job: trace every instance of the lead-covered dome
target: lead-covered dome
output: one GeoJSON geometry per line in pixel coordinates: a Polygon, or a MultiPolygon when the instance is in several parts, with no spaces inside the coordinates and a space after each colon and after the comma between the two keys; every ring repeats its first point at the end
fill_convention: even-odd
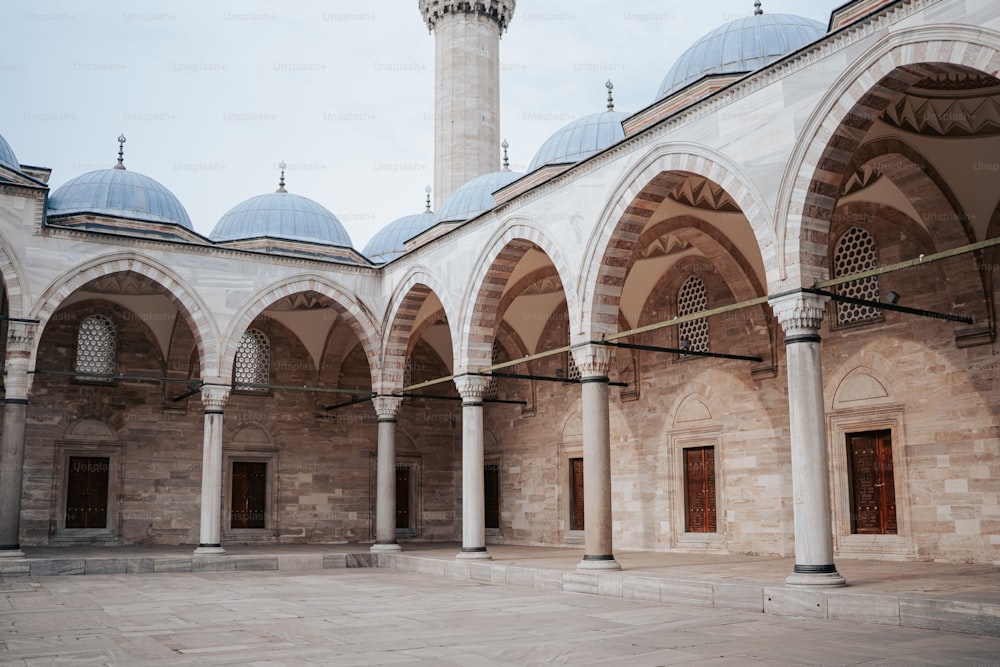
{"type": "Polygon", "coordinates": [[[520,178],[525,174],[504,169],[500,171],[482,175],[472,179],[458,188],[447,198],[434,218],[434,223],[464,221],[469,220],[494,207],[496,203],[493,193],[520,178]]]}
{"type": "Polygon", "coordinates": [[[71,179],[51,193],[48,203],[48,213],[49,217],[76,214],[106,215],[142,221],[177,224],[191,231],[192,224],[186,210],[176,196],[156,180],[142,174],[116,167],[109,169],[92,171],[71,179]]]}
{"type": "Polygon", "coordinates": [[[630,115],[622,112],[606,111],[580,118],[564,126],[547,139],[538,150],[528,168],[530,172],[547,165],[576,163],[626,138],[621,123],[630,115]]]}
{"type": "Polygon", "coordinates": [[[11,147],[1,134],[0,137],[0,165],[16,171],[20,171],[20,165],[11,147]]]}
{"type": "Polygon", "coordinates": [[[706,76],[750,72],[768,65],[826,35],[825,25],[817,21],[796,15],[761,13],[733,20],[706,34],[685,51],[667,73],[657,94],[657,100],[667,97],[706,76]]]}
{"type": "Polygon", "coordinates": [[[435,216],[429,208],[422,213],[404,216],[394,221],[375,234],[366,245],[362,253],[370,260],[375,263],[385,263],[397,258],[406,252],[405,242],[430,228],[434,225],[435,216]]]}
{"type": "Polygon", "coordinates": [[[305,197],[289,193],[282,187],[276,192],[253,197],[235,206],[222,216],[209,237],[216,242],[266,237],[352,247],[348,233],[335,215],[318,203],[305,197]]]}

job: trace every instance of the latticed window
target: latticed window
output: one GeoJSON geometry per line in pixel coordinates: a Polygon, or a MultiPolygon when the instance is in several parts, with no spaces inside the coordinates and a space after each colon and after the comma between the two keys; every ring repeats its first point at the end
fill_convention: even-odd
{"type": "Polygon", "coordinates": [[[413,365],[411,357],[406,357],[405,361],[403,381],[403,385],[404,387],[408,386],[412,384],[412,377],[413,365]]]}
{"type": "Polygon", "coordinates": [[[77,379],[88,380],[106,380],[111,378],[94,377],[95,375],[114,376],[116,369],[116,328],[114,324],[109,318],[102,315],[92,315],[82,321],[78,330],[76,351],[75,372],[83,374],[77,379]]]}
{"type": "Polygon", "coordinates": [[[582,376],[581,372],[576,362],[572,352],[567,352],[567,363],[568,369],[567,374],[567,378],[571,380],[580,380],[582,376]]]}
{"type": "MultiPolygon", "coordinates": [[[[484,399],[496,399],[498,396],[498,377],[491,377],[484,395],[484,399]]],[[[493,343],[491,358],[491,363],[495,364],[499,363],[500,353],[501,347],[498,341],[495,339],[493,343]]]]}
{"type": "MultiPolygon", "coordinates": [[[[842,236],[837,244],[834,254],[834,277],[840,277],[873,269],[878,266],[877,249],[874,239],[866,230],[854,226],[842,236]]],[[[878,301],[880,296],[877,276],[870,276],[838,286],[838,293],[843,296],[874,301],[878,301]]],[[[844,325],[871,320],[879,317],[882,310],[871,306],[837,302],[837,324],[844,325]]]]}
{"type": "Polygon", "coordinates": [[[234,387],[242,391],[267,392],[268,388],[254,385],[267,385],[269,381],[270,347],[269,340],[263,332],[255,329],[249,329],[243,336],[236,354],[234,372],[234,387]]]}
{"type": "MultiPolygon", "coordinates": [[[[677,299],[677,313],[679,317],[690,315],[707,309],[707,291],[704,283],[698,276],[691,276],[684,282],[679,291],[677,299]]],[[[707,352],[709,348],[709,338],[708,321],[704,317],[678,324],[678,338],[680,347],[692,351],[707,352]]]]}

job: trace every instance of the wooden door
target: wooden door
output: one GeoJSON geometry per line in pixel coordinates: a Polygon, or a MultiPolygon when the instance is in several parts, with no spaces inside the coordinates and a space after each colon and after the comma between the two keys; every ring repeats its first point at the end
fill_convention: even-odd
{"type": "Polygon", "coordinates": [[[500,468],[499,464],[485,464],[484,469],[485,524],[485,527],[489,529],[500,529],[500,468]]]}
{"type": "Polygon", "coordinates": [[[233,462],[232,478],[231,529],[260,529],[266,527],[266,499],[267,489],[266,462],[233,462]]]}
{"type": "Polygon", "coordinates": [[[686,532],[717,532],[715,461],[714,446],[684,449],[684,465],[686,517],[686,532]]]}
{"type": "Polygon", "coordinates": [[[897,528],[891,438],[890,430],[882,430],[847,434],[848,459],[851,491],[851,516],[852,534],[897,534],[897,528]]]}
{"type": "Polygon", "coordinates": [[[584,506],[584,481],[583,458],[574,458],[570,460],[570,487],[571,512],[570,521],[570,530],[584,530],[585,526],[584,506]]]}
{"type": "Polygon", "coordinates": [[[411,468],[408,466],[397,466],[396,471],[396,521],[395,525],[396,529],[410,529],[411,477],[411,468]]]}
{"type": "Polygon", "coordinates": [[[108,491],[110,459],[106,457],[86,457],[70,456],[68,464],[65,528],[70,529],[102,529],[107,527],[108,491]]]}

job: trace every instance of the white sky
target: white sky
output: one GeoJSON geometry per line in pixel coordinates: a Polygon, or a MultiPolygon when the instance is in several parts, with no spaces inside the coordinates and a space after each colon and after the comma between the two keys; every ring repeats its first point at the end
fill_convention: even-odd
{"type": "MultiPolygon", "coordinates": [[[[6,3],[0,11],[5,47],[0,57],[0,131],[23,164],[51,167],[53,188],[82,173],[115,165],[119,133],[127,135],[125,166],[160,181],[180,198],[198,231],[207,236],[225,211],[248,198],[277,188],[279,161],[287,162],[287,190],[316,200],[339,217],[360,251],[374,233],[398,217],[423,210],[424,187],[433,181],[433,45],[414,0],[172,0],[44,0],[6,3]]],[[[616,110],[634,112],[652,103],[664,75],[683,50],[710,29],[753,12],[753,0],[520,0],[501,46],[501,134],[510,141],[511,168],[522,172],[544,140],[567,122],[605,109],[605,80],[614,81],[616,110]]],[[[830,12],[847,0],[764,0],[763,11],[801,14],[827,24],[830,12]]]]}

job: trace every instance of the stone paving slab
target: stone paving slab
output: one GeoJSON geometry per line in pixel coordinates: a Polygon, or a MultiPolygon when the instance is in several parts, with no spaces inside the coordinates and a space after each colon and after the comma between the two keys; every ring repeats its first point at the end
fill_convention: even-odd
{"type": "Polygon", "coordinates": [[[447,665],[519,666],[562,664],[583,665],[841,665],[1000,664],[1000,638],[856,622],[775,616],[761,613],[555,591],[386,569],[334,567],[322,570],[216,571],[134,574],[63,575],[4,579],[0,588],[0,652],[1,665],[73,664],[78,665],[447,665]]]}
{"type": "Polygon", "coordinates": [[[0,581],[49,576],[231,571],[294,572],[335,569],[388,568],[460,582],[490,583],[549,591],[561,591],[613,598],[832,620],[847,620],[1000,637],[1000,569],[974,565],[871,561],[839,561],[838,568],[850,585],[832,589],[791,588],[783,583],[793,566],[790,558],[639,552],[617,554],[622,571],[576,571],[583,552],[577,549],[490,545],[491,560],[457,560],[458,544],[407,544],[404,551],[372,553],[366,544],[344,545],[229,545],[224,555],[194,556],[191,547],[58,547],[28,548],[25,560],[0,560],[0,581]]]}

